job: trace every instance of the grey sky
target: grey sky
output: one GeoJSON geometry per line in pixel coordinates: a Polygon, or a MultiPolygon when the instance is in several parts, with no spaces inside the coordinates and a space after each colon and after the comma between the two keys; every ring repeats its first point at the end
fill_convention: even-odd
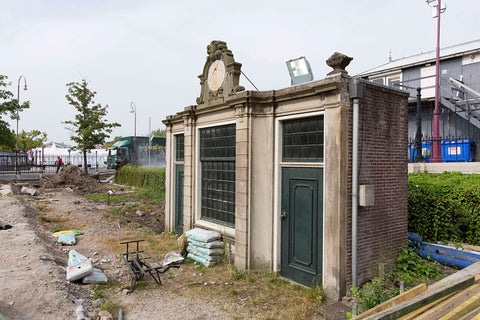
{"type": "MultiPolygon", "coordinates": [[[[113,131],[112,136],[134,135],[134,115],[128,112],[131,101],[137,105],[137,135],[148,135],[148,123],[151,116],[152,129],[163,128],[162,119],[194,103],[200,92],[199,78],[206,58],[206,47],[213,39],[226,41],[236,60],[242,64],[242,70],[260,90],[280,89],[291,85],[285,61],[302,56],[309,60],[316,80],[324,78],[330,69],[324,62],[333,52],[338,51],[355,58],[347,69],[351,76],[387,62],[390,50],[394,59],[436,49],[436,21],[431,14],[432,9],[422,0],[359,1],[355,0],[324,1],[320,0],[274,1],[187,1],[66,0],[0,0],[0,33],[2,45],[0,51],[0,74],[6,74],[12,83],[10,90],[16,94],[19,75],[25,75],[29,91],[20,91],[20,101],[30,100],[32,108],[21,113],[20,130],[36,129],[47,132],[49,140],[70,143],[69,134],[62,121],[73,119],[74,111],[65,98],[67,82],[80,82],[85,77],[89,82],[89,88],[97,92],[96,102],[109,105],[109,119],[123,125],[113,131]]],[[[451,0],[441,18],[441,47],[479,39],[480,0],[451,0]]],[[[254,89],[242,75],[239,83],[249,90],[254,89]]],[[[15,122],[11,122],[11,128],[16,128],[15,122]]]]}

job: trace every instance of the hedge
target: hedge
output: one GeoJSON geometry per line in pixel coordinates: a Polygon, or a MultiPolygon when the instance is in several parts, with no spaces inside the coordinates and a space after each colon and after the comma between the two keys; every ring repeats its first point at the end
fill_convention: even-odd
{"type": "Polygon", "coordinates": [[[127,165],[116,171],[114,177],[114,182],[125,185],[149,189],[153,190],[157,190],[159,193],[163,193],[165,190],[165,168],[153,167],[141,167],[135,166],[127,165]]]}
{"type": "Polygon", "coordinates": [[[409,231],[417,233],[426,241],[434,242],[441,241],[463,242],[480,246],[480,174],[467,174],[446,172],[441,174],[430,174],[426,173],[416,174],[409,174],[408,183],[408,227],[409,231]]]}

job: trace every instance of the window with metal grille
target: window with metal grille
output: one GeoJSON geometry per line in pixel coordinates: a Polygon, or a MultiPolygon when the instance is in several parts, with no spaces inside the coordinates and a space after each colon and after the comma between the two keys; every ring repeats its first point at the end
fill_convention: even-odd
{"type": "Polygon", "coordinates": [[[236,129],[235,124],[222,126],[200,129],[200,151],[201,173],[201,217],[205,219],[231,226],[235,225],[235,163],[236,141],[236,129]]]}
{"type": "Polygon", "coordinates": [[[176,155],[176,161],[183,161],[184,159],[184,135],[182,134],[175,136],[175,140],[176,146],[175,145],[176,155]]]}
{"type": "Polygon", "coordinates": [[[322,162],[324,158],[324,119],[322,115],[317,117],[307,118],[302,118],[283,121],[283,137],[282,160],[286,162],[322,162]]]}

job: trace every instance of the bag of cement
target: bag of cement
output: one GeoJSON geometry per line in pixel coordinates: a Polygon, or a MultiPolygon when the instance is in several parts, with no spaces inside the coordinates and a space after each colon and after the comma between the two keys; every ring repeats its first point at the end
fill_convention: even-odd
{"type": "Polygon", "coordinates": [[[196,254],[199,253],[205,256],[219,256],[223,255],[224,251],[224,249],[222,248],[214,248],[208,249],[210,248],[205,248],[194,246],[188,246],[187,249],[188,252],[191,252],[196,254]]]}
{"type": "Polygon", "coordinates": [[[163,265],[166,266],[170,265],[171,264],[179,264],[183,262],[184,260],[183,256],[177,251],[178,252],[170,252],[166,254],[164,259],[163,261],[163,265]]]}
{"type": "Polygon", "coordinates": [[[90,274],[93,270],[93,266],[90,260],[86,257],[82,255],[75,250],[70,250],[68,262],[68,266],[66,270],[67,274],[67,281],[75,281],[83,278],[90,274]]]}
{"type": "Polygon", "coordinates": [[[220,241],[221,240],[216,240],[209,242],[204,242],[196,241],[192,239],[189,239],[188,241],[188,245],[193,245],[197,247],[208,248],[224,248],[224,242],[220,241]]]}
{"type": "Polygon", "coordinates": [[[208,256],[208,257],[197,255],[192,253],[188,253],[187,257],[200,263],[201,263],[205,266],[212,266],[218,263],[219,261],[220,260],[216,257],[214,257],[208,256]]]}
{"type": "Polygon", "coordinates": [[[93,266],[90,260],[85,260],[83,261],[78,263],[67,267],[66,271],[67,273],[67,280],[70,281],[75,281],[83,278],[87,276],[92,273],[93,270],[93,266]]]}
{"type": "Polygon", "coordinates": [[[193,240],[203,242],[211,242],[216,240],[220,240],[221,236],[218,232],[214,231],[206,230],[198,228],[194,228],[186,232],[186,235],[189,240],[193,240]]]}
{"type": "Polygon", "coordinates": [[[74,233],[65,233],[58,236],[58,242],[62,244],[68,245],[72,245],[76,244],[76,240],[75,235],[74,233]]]}
{"type": "Polygon", "coordinates": [[[108,280],[107,278],[101,270],[96,268],[93,268],[93,271],[88,275],[82,279],[82,283],[85,284],[101,283],[105,283],[109,281],[108,280]]]}
{"type": "Polygon", "coordinates": [[[73,249],[74,250],[70,250],[69,253],[68,266],[71,266],[79,263],[83,261],[88,260],[88,258],[84,256],[77,251],[73,249]]]}

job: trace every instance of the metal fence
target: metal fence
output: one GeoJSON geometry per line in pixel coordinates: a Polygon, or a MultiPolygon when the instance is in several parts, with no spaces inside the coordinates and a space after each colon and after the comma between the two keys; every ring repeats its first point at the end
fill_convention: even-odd
{"type": "MultiPolygon", "coordinates": [[[[452,137],[452,139],[442,139],[439,141],[440,147],[441,162],[474,162],[480,158],[480,151],[477,145],[480,141],[477,137],[452,137]]],[[[409,162],[429,162],[432,155],[432,149],[435,141],[431,138],[429,139],[422,139],[421,143],[414,140],[410,140],[408,146],[408,158],[409,162]]]]}
{"type": "MultiPolygon", "coordinates": [[[[64,165],[68,165],[70,164],[78,166],[79,168],[83,168],[84,164],[84,157],[81,155],[44,155],[38,156],[34,154],[30,155],[25,153],[4,152],[0,152],[0,175],[12,174],[43,173],[55,173],[57,170],[57,162],[58,156],[60,156],[64,165]]],[[[106,168],[106,156],[94,154],[87,154],[87,167],[93,169],[106,168]]]]}

